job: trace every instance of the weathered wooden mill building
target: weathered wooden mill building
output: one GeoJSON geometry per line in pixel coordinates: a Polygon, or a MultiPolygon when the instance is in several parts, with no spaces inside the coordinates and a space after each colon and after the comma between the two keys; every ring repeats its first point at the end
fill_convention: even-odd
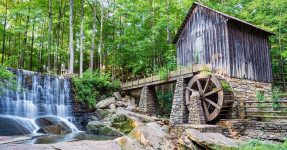
{"type": "Polygon", "coordinates": [[[230,16],[194,2],[182,24],[173,42],[176,44],[177,50],[177,56],[178,64],[184,66],[195,64],[211,64],[213,70],[223,75],[226,75],[232,77],[264,82],[270,83],[272,79],[271,60],[268,42],[268,37],[273,33],[268,32],[242,20],[230,16]]]}
{"type": "Polygon", "coordinates": [[[163,80],[156,76],[129,82],[123,84],[121,88],[125,91],[131,91],[137,89],[142,89],[139,105],[140,111],[150,114],[154,113],[156,109],[154,92],[155,86],[159,85],[172,83],[176,82],[176,85],[173,98],[172,110],[170,116],[170,125],[197,124],[204,124],[208,123],[213,124],[217,123],[223,119],[245,119],[249,117],[261,117],[254,113],[250,115],[246,114],[246,108],[250,108],[258,102],[256,95],[260,93],[267,97],[271,97],[271,88],[272,74],[270,50],[268,43],[268,37],[274,34],[244,21],[217,11],[197,3],[193,3],[182,24],[173,42],[177,48],[177,58],[179,69],[170,73],[167,80],[163,80]]]}
{"type": "Polygon", "coordinates": [[[282,119],[287,119],[286,114],[286,100],[270,100],[272,75],[270,49],[268,43],[268,37],[273,34],[249,23],[222,13],[197,3],[193,3],[178,32],[173,42],[177,48],[178,69],[169,73],[168,79],[162,79],[157,75],[142,79],[128,82],[122,84],[122,90],[128,93],[135,91],[141,90],[140,98],[138,106],[140,112],[151,115],[156,114],[158,110],[156,102],[155,87],[164,84],[176,83],[172,104],[172,109],[170,114],[169,125],[172,126],[170,132],[180,138],[184,132],[191,128],[199,130],[203,132],[217,132],[225,134],[227,136],[237,138],[243,135],[258,139],[267,139],[283,141],[287,135],[287,122],[282,122],[282,119]],[[270,119],[280,119],[280,122],[270,121],[270,119]],[[262,98],[259,100],[258,95],[262,98]]]}

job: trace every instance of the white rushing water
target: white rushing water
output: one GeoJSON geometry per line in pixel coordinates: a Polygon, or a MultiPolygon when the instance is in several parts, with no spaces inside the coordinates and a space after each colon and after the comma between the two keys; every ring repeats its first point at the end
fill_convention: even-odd
{"type": "Polygon", "coordinates": [[[51,115],[59,117],[66,121],[71,127],[76,130],[76,127],[72,124],[65,120],[72,118],[72,110],[71,87],[70,80],[66,78],[58,76],[43,75],[39,73],[28,71],[14,69],[10,69],[16,76],[16,89],[18,90],[6,88],[1,89],[0,98],[0,115],[12,118],[15,116],[15,120],[19,122],[23,122],[23,125],[31,126],[31,130],[35,130],[35,125],[33,120],[38,117],[42,116],[51,115]]]}

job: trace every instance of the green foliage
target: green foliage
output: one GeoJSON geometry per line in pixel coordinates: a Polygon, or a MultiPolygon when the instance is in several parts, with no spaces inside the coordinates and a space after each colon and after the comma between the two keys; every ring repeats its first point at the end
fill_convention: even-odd
{"type": "Polygon", "coordinates": [[[278,103],[278,101],[280,98],[280,89],[276,87],[272,89],[272,98],[273,104],[272,102],[272,107],[275,109],[280,107],[280,103],[278,103]]]}
{"type": "Polygon", "coordinates": [[[287,141],[286,141],[283,143],[274,143],[268,142],[257,140],[251,140],[247,142],[240,146],[239,150],[286,150],[287,148],[287,141]]]}
{"type": "Polygon", "coordinates": [[[118,81],[111,81],[110,76],[109,74],[99,73],[99,71],[91,72],[93,71],[88,70],[83,74],[83,78],[75,77],[74,77],[72,81],[75,92],[76,97],[75,97],[78,101],[86,103],[90,108],[96,107],[95,106],[95,105],[100,96],[104,95],[108,96],[112,94],[112,92],[119,90],[120,86],[120,82],[118,81]]]}
{"type": "Polygon", "coordinates": [[[229,82],[227,82],[223,80],[220,81],[220,82],[223,89],[228,91],[232,92],[232,89],[228,83],[229,82]]]}
{"type": "Polygon", "coordinates": [[[12,89],[16,90],[15,87],[16,89],[16,84],[15,75],[9,71],[4,67],[0,66],[0,91],[1,93],[1,88],[3,87],[12,89]]]}
{"type": "Polygon", "coordinates": [[[157,92],[157,98],[156,100],[159,105],[159,110],[161,110],[162,115],[166,117],[169,117],[172,107],[173,95],[173,91],[171,90],[167,90],[169,91],[161,91],[157,92]]]}
{"type": "Polygon", "coordinates": [[[167,68],[164,67],[160,69],[159,72],[159,76],[160,80],[167,80],[169,75],[169,72],[167,68]]]}
{"type": "Polygon", "coordinates": [[[265,101],[263,100],[265,99],[264,92],[262,91],[256,91],[256,97],[259,102],[265,101]]]}

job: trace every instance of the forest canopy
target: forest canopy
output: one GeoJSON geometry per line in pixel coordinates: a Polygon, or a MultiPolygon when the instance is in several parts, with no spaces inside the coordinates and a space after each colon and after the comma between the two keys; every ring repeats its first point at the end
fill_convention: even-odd
{"type": "MultiPolygon", "coordinates": [[[[48,73],[59,74],[64,71],[71,73],[78,73],[81,75],[87,69],[93,70],[97,69],[106,72],[110,72],[113,77],[124,80],[146,76],[157,73],[163,68],[171,70],[176,68],[176,51],[174,45],[170,43],[174,37],[186,14],[194,1],[190,0],[148,0],[144,1],[140,0],[50,0],[46,1],[42,0],[1,0],[0,5],[0,20],[1,24],[0,33],[1,48],[0,57],[0,62],[2,66],[6,66],[48,73]]],[[[270,39],[272,58],[273,72],[276,73],[282,70],[287,57],[287,4],[285,0],[199,0],[198,2],[217,10],[239,18],[277,34],[270,39]]]]}

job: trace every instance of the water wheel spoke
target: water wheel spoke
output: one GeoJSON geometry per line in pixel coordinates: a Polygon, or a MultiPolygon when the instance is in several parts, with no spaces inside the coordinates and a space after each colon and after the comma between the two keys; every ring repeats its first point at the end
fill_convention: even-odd
{"type": "Polygon", "coordinates": [[[203,93],[205,93],[207,89],[210,82],[210,76],[209,76],[206,83],[204,88],[203,93]]]}
{"type": "Polygon", "coordinates": [[[209,114],[208,108],[206,102],[203,101],[203,105],[204,111],[206,116],[210,115],[209,114]]]}
{"type": "Polygon", "coordinates": [[[191,92],[193,92],[195,91],[188,87],[185,88],[191,92]]]}
{"type": "Polygon", "coordinates": [[[204,99],[204,100],[218,109],[222,109],[221,108],[219,105],[207,98],[204,99]]]}
{"type": "Polygon", "coordinates": [[[203,94],[203,90],[201,84],[199,80],[195,81],[197,82],[198,89],[200,94],[203,94]]]}
{"type": "Polygon", "coordinates": [[[213,90],[209,92],[204,95],[205,97],[216,93],[222,90],[222,88],[217,88],[213,89],[213,90]]]}

